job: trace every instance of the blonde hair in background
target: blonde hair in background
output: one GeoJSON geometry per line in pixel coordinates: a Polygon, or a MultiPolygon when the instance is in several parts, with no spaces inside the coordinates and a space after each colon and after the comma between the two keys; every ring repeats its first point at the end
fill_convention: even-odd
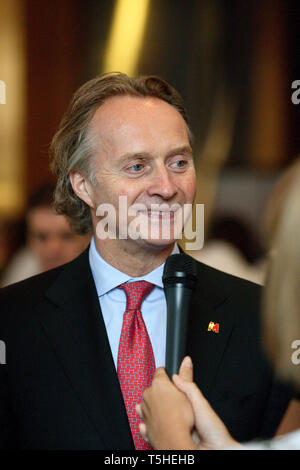
{"type": "Polygon", "coordinates": [[[263,316],[262,335],[263,343],[279,375],[284,379],[292,383],[300,390],[300,365],[291,360],[293,352],[292,343],[296,340],[300,340],[300,206],[300,173],[298,172],[285,196],[280,208],[280,212],[277,225],[272,240],[272,252],[266,285],[263,298],[263,316]]]}
{"type": "Polygon", "coordinates": [[[283,205],[287,194],[293,182],[300,174],[300,155],[287,168],[280,177],[275,186],[271,192],[270,196],[267,202],[264,219],[264,230],[266,239],[268,245],[271,245],[273,236],[276,232],[277,226],[279,222],[283,205]]]}

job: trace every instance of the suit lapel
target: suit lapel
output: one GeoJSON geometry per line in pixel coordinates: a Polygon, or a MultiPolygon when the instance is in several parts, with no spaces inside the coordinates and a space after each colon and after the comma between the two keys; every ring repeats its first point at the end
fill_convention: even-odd
{"type": "MultiPolygon", "coordinates": [[[[125,408],[109,344],[92,274],[89,266],[88,249],[79,258],[64,267],[59,276],[47,292],[45,301],[41,308],[40,320],[43,328],[54,348],[58,358],[76,394],[107,449],[125,449],[134,448],[125,408]]],[[[223,307],[226,303],[227,294],[223,284],[216,275],[216,271],[198,262],[198,283],[191,302],[187,347],[187,353],[192,357],[194,364],[194,379],[205,395],[209,397],[215,376],[230,336],[233,324],[232,314],[224,313],[223,307]],[[211,321],[220,325],[219,334],[208,330],[208,326],[211,321]]]]}
{"type": "Polygon", "coordinates": [[[224,286],[218,278],[218,272],[201,263],[198,263],[198,282],[196,290],[192,298],[190,310],[190,316],[187,345],[187,352],[193,360],[194,366],[194,379],[205,395],[209,397],[219,365],[231,334],[233,323],[233,314],[224,311],[228,295],[224,286]],[[209,322],[219,323],[219,332],[208,330],[209,322]]]}
{"type": "Polygon", "coordinates": [[[134,448],[127,417],[117,376],[93,279],[89,266],[87,250],[83,255],[65,267],[56,281],[46,293],[47,299],[41,310],[43,313],[40,318],[43,329],[54,347],[59,360],[78,397],[102,439],[107,449],[123,449],[134,448]]]}

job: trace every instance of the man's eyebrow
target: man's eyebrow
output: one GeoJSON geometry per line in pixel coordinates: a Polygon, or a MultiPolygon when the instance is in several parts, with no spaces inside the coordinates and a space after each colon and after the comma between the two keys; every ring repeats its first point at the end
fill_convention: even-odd
{"type": "Polygon", "coordinates": [[[139,158],[149,158],[152,156],[147,152],[129,152],[127,153],[126,153],[120,157],[120,162],[124,163],[129,162],[134,159],[139,158]]]}
{"type": "Polygon", "coordinates": [[[192,157],[193,156],[193,152],[191,147],[187,145],[183,146],[181,146],[174,149],[173,149],[167,153],[166,157],[168,158],[178,154],[184,154],[184,155],[192,157]]]}
{"type": "MultiPolygon", "coordinates": [[[[142,152],[130,152],[126,153],[120,157],[120,162],[125,163],[131,161],[132,159],[139,158],[153,158],[153,157],[150,153],[141,151],[142,152]]],[[[193,156],[193,152],[191,147],[187,145],[183,146],[181,146],[173,149],[169,151],[166,155],[166,158],[169,158],[175,155],[180,154],[184,154],[184,155],[192,157],[193,156]]]]}

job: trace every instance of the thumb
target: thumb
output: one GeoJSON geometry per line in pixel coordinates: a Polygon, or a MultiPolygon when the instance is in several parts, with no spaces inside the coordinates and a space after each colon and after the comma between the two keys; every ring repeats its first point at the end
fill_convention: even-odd
{"type": "Polygon", "coordinates": [[[183,360],[180,367],[179,371],[179,375],[182,380],[185,381],[189,382],[193,382],[193,364],[191,358],[188,356],[186,356],[183,360]]]}
{"type": "Polygon", "coordinates": [[[198,402],[202,403],[206,402],[206,400],[201,391],[194,382],[190,381],[188,381],[181,375],[174,375],[173,378],[174,383],[179,390],[185,393],[187,397],[188,397],[192,404],[194,404],[198,402]]]}

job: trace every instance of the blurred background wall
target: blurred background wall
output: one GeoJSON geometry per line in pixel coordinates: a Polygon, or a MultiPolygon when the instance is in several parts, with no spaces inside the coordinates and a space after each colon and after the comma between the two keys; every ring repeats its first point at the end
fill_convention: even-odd
{"type": "Polygon", "coordinates": [[[30,194],[43,183],[53,181],[49,171],[48,146],[74,91],[87,80],[104,71],[120,71],[130,74],[158,74],[170,82],[182,94],[188,110],[195,139],[195,159],[198,176],[197,202],[205,203],[206,230],[215,217],[234,216],[243,218],[251,228],[258,242],[261,242],[262,212],[274,183],[300,152],[299,107],[291,102],[292,82],[300,78],[299,37],[299,2],[295,0],[261,0],[257,1],[225,0],[0,0],[0,79],[5,85],[5,104],[0,99],[0,198],[1,242],[0,268],[5,265],[19,242],[13,224],[21,217],[30,194]]]}

